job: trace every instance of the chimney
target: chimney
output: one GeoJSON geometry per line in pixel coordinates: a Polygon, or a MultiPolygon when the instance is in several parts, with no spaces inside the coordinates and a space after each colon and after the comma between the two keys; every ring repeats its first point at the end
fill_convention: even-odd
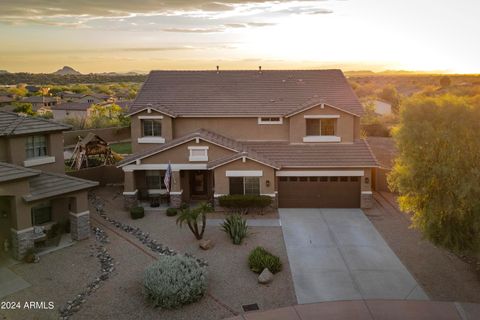
{"type": "Polygon", "coordinates": [[[216,66],[217,74],[219,73],[219,66],[218,65],[216,66]]]}
{"type": "Polygon", "coordinates": [[[261,66],[257,67],[259,68],[259,72],[261,75],[262,71],[262,67],[261,66]]]}

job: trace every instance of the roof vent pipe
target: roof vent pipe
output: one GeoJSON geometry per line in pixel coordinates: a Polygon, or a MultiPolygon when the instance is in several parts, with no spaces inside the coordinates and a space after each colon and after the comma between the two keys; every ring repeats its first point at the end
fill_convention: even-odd
{"type": "Polygon", "coordinates": [[[262,67],[261,66],[257,67],[259,68],[259,72],[261,75],[262,71],[262,67]]]}
{"type": "Polygon", "coordinates": [[[216,66],[217,74],[219,73],[219,66],[218,65],[216,66]]]}

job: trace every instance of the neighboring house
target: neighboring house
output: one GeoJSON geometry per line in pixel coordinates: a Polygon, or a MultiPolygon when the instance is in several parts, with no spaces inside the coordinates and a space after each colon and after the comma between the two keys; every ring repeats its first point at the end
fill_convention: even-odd
{"type": "Polygon", "coordinates": [[[387,102],[383,100],[374,100],[373,102],[375,114],[376,113],[380,115],[390,115],[392,112],[392,107],[391,103],[387,102]]]}
{"type": "Polygon", "coordinates": [[[92,94],[90,95],[83,95],[82,97],[74,99],[71,101],[83,103],[97,104],[105,102],[113,102],[114,100],[110,95],[102,94],[92,94]]]}
{"type": "MultiPolygon", "coordinates": [[[[92,103],[86,102],[69,102],[65,103],[59,104],[51,108],[53,115],[53,119],[58,120],[63,120],[66,118],[70,118],[87,119],[91,114],[91,109],[92,103]]],[[[132,101],[119,101],[114,103],[118,105],[124,110],[128,110],[130,105],[131,105],[132,101]]],[[[110,102],[103,102],[99,105],[107,106],[111,104],[110,102]]]]}
{"type": "Polygon", "coordinates": [[[30,96],[25,98],[20,101],[23,102],[32,104],[32,109],[35,111],[43,107],[51,107],[56,105],[59,103],[59,99],[56,97],[35,96],[34,96],[30,96]]]}
{"type": "Polygon", "coordinates": [[[53,115],[53,120],[64,120],[65,118],[69,118],[86,119],[88,116],[88,110],[92,104],[88,102],[65,102],[67,103],[62,103],[52,107],[51,108],[53,115]]]}
{"type": "Polygon", "coordinates": [[[87,190],[99,184],[95,182],[76,178],[65,175],[63,155],[63,131],[72,129],[68,126],[43,119],[17,115],[13,113],[0,111],[0,241],[3,245],[6,236],[12,247],[12,251],[15,258],[22,259],[29,248],[34,248],[39,241],[44,241],[48,230],[56,223],[64,224],[69,222],[71,238],[75,240],[82,240],[90,235],[87,190]]]}
{"type": "Polygon", "coordinates": [[[173,171],[169,206],[179,207],[181,203],[193,200],[212,201],[218,210],[218,197],[229,194],[258,194],[271,196],[276,207],[368,207],[372,205],[371,171],[378,165],[366,141],[360,138],[360,118],[364,109],[340,70],[278,71],[151,71],[130,110],[133,155],[118,163],[125,173],[124,192],[125,207],[129,207],[152,195],[165,193],[164,176],[169,163],[173,171]]]}
{"type": "Polygon", "coordinates": [[[29,93],[35,93],[39,92],[41,88],[37,86],[31,85],[26,85],[25,88],[29,93]]]}
{"type": "Polygon", "coordinates": [[[16,98],[7,95],[4,95],[0,96],[0,107],[4,107],[5,106],[10,105],[17,100],[14,99],[16,98]]]}

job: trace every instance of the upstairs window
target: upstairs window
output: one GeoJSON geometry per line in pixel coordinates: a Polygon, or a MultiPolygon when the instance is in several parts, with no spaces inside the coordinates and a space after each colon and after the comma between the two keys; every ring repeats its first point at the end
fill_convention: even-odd
{"type": "Polygon", "coordinates": [[[151,119],[144,119],[143,121],[142,119],[143,135],[145,137],[154,137],[161,136],[161,120],[151,119]]]}
{"type": "Polygon", "coordinates": [[[325,119],[306,119],[306,135],[309,136],[335,136],[336,119],[333,119],[327,118],[325,119]]]}
{"type": "Polygon", "coordinates": [[[260,177],[229,177],[229,191],[230,195],[260,195],[260,177]]]}
{"type": "Polygon", "coordinates": [[[46,136],[42,135],[34,135],[36,136],[31,136],[27,137],[26,142],[26,157],[27,159],[47,156],[47,147],[46,136]]]}
{"type": "Polygon", "coordinates": [[[282,124],[283,122],[283,118],[279,117],[259,117],[258,120],[258,124],[282,124]]]}

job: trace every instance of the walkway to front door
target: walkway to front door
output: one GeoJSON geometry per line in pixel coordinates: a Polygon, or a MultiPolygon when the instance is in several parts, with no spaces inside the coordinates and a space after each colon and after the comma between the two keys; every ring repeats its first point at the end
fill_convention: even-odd
{"type": "Polygon", "coordinates": [[[280,217],[297,299],[299,304],[340,300],[373,299],[427,300],[428,297],[360,209],[279,209],[280,217]]]}

